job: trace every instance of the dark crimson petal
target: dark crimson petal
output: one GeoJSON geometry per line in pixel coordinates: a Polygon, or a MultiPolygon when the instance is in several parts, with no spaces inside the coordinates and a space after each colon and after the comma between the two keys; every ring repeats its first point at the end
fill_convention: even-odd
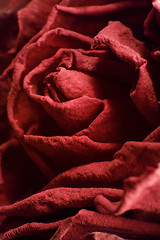
{"type": "Polygon", "coordinates": [[[68,2],[64,4],[62,0],[62,3],[53,7],[52,11],[44,28],[41,32],[54,28],[58,27],[62,27],[68,29],[79,32],[92,37],[96,35],[101,29],[105,27],[109,20],[116,20],[121,19],[130,27],[134,29],[136,33],[142,37],[142,30],[143,22],[151,6],[150,1],[124,1],[120,2],[110,1],[104,1],[103,5],[97,5],[97,0],[96,3],[89,1],[88,6],[80,1],[76,1],[76,3],[68,2]],[[65,20],[67,17],[67,23],[65,20]],[[136,23],[136,28],[135,26],[136,23]]]}
{"type": "MultiPolygon", "coordinates": [[[[130,100],[126,98],[125,100],[123,99],[107,99],[103,101],[104,105],[103,111],[99,113],[99,114],[95,119],[87,128],[75,134],[78,136],[85,135],[89,137],[91,139],[98,142],[123,142],[127,141],[136,140],[138,141],[143,139],[143,137],[147,134],[146,130],[150,126],[144,122],[144,120],[139,113],[130,100]]],[[[148,130],[148,134],[150,132],[149,128],[148,130]]]]}
{"type": "Polygon", "coordinates": [[[146,222],[144,221],[138,221],[136,220],[123,217],[100,214],[92,211],[84,210],[80,210],[79,213],[72,218],[66,222],[65,222],[60,226],[55,234],[51,239],[52,240],[56,239],[65,240],[72,240],[77,239],[86,234],[90,233],[94,231],[98,231],[116,234],[122,236],[126,238],[130,238],[130,236],[134,239],[142,238],[147,239],[145,238],[155,239],[159,237],[160,235],[160,228],[159,224],[146,222]]]}
{"type": "Polygon", "coordinates": [[[17,48],[19,49],[32,37],[41,29],[46,22],[47,19],[53,6],[61,1],[62,0],[53,0],[55,1],[49,0],[42,0],[44,1],[38,0],[31,0],[29,4],[19,11],[18,14],[19,32],[17,42],[17,48]]]}
{"type": "Polygon", "coordinates": [[[12,229],[3,234],[3,240],[7,240],[15,238],[21,236],[30,236],[38,234],[38,235],[42,233],[43,234],[47,232],[52,231],[55,229],[66,220],[62,220],[60,221],[48,223],[44,223],[36,222],[27,223],[19,227],[15,228],[12,229]]]}
{"type": "Polygon", "coordinates": [[[42,37],[37,40],[38,46],[41,47],[46,46],[54,48],[58,47],[61,48],[67,48],[65,47],[72,48],[77,48],[90,49],[91,44],[93,40],[89,37],[63,28],[58,28],[54,29],[46,32],[42,37]]]}
{"type": "Polygon", "coordinates": [[[132,88],[130,94],[131,98],[139,110],[142,114],[147,120],[155,125],[159,124],[160,115],[159,110],[159,103],[150,74],[148,71],[147,66],[149,56],[148,55],[148,49],[146,49],[144,43],[139,41],[133,37],[131,30],[127,28],[119,22],[112,22],[95,37],[95,41],[94,48],[99,47],[102,43],[108,46],[122,61],[126,62],[132,66],[137,70],[139,70],[139,78],[136,84],[132,88]]]}
{"type": "Polygon", "coordinates": [[[157,95],[155,91],[153,83],[151,77],[150,79],[150,75],[147,70],[146,64],[143,64],[139,69],[139,77],[138,81],[136,85],[131,91],[131,97],[136,106],[146,119],[151,122],[156,126],[160,125],[159,124],[160,115],[159,108],[160,110],[159,101],[157,95]]]}
{"type": "Polygon", "coordinates": [[[136,67],[137,68],[146,62],[146,59],[145,59],[148,55],[148,50],[145,46],[144,42],[142,42],[136,39],[133,35],[132,31],[120,22],[116,21],[117,22],[110,22],[109,25],[99,32],[97,36],[94,39],[94,43],[93,48],[97,48],[102,44],[104,44],[112,50],[122,61],[126,62],[132,66],[136,67]]]}
{"type": "Polygon", "coordinates": [[[63,67],[58,67],[60,68],[57,68],[56,72],[49,74],[46,78],[47,83],[50,85],[50,89],[54,89],[54,87],[57,91],[57,95],[59,93],[60,98],[62,98],[64,102],[65,101],[70,100],[81,97],[84,95],[94,98],[98,98],[101,99],[118,97],[118,95],[125,97],[124,95],[128,95],[127,94],[121,85],[117,87],[116,83],[112,82],[102,78],[95,77],[85,73],[86,72],[82,72],[75,70],[70,70],[63,67]]]}
{"type": "Polygon", "coordinates": [[[112,15],[119,12],[120,10],[120,12],[127,9],[128,10],[136,8],[143,8],[149,5],[149,1],[143,0],[139,2],[140,1],[134,1],[130,0],[132,1],[122,1],[110,3],[107,4],[102,6],[96,6],[92,3],[93,6],[88,6],[72,7],[60,5],[56,5],[56,8],[60,11],[70,14],[83,16],[99,16],[108,15],[112,15]]]}
{"type": "Polygon", "coordinates": [[[62,129],[63,129],[65,134],[67,135],[71,135],[79,131],[84,128],[86,128],[101,111],[102,107],[103,109],[103,104],[100,100],[96,99],[88,98],[90,97],[85,96],[62,103],[55,102],[53,101],[48,97],[40,97],[40,96],[34,99],[41,104],[46,111],[54,120],[60,127],[62,129]],[[65,125],[63,124],[64,122],[65,120],[65,125]]]}
{"type": "MultiPolygon", "coordinates": [[[[51,231],[60,226],[60,224],[67,224],[72,219],[67,219],[56,222],[50,223],[41,223],[37,222],[29,223],[22,225],[21,227],[15,228],[7,232],[3,235],[3,239],[11,239],[20,236],[27,236],[39,234],[43,234],[49,231],[51,231]]],[[[114,240],[121,240],[124,238],[121,238],[115,235],[102,232],[95,232],[87,234],[86,234],[80,238],[83,240],[92,240],[90,239],[97,240],[103,240],[107,239],[114,240]]]]}
{"type": "Polygon", "coordinates": [[[65,172],[60,174],[51,181],[44,189],[52,188],[56,187],[65,186],[73,187],[80,186],[96,186],[96,184],[101,187],[101,184],[112,184],[113,181],[117,182],[130,176],[137,176],[143,173],[146,167],[157,167],[160,160],[159,159],[160,155],[159,151],[160,143],[138,142],[126,142],[123,146],[114,156],[114,160],[111,161],[97,162],[73,168],[65,172]]]}
{"type": "Polygon", "coordinates": [[[48,190],[32,195],[32,196],[8,206],[0,206],[0,214],[4,215],[13,216],[38,216],[46,214],[55,212],[57,209],[64,208],[70,208],[74,207],[77,208],[81,208],[89,206],[93,206],[94,201],[93,201],[96,196],[102,194],[107,197],[111,200],[114,201],[118,201],[122,195],[123,190],[104,188],[89,188],[91,189],[85,188],[57,188],[48,190]]]}
{"type": "MultiPolygon", "coordinates": [[[[47,156],[50,160],[45,163],[45,165],[49,164],[55,171],[60,172],[64,171],[74,166],[85,164],[89,162],[106,160],[110,160],[115,152],[117,150],[121,147],[122,143],[105,143],[95,142],[86,136],[69,136],[71,137],[66,136],[46,137],[30,135],[24,135],[24,143],[28,146],[34,147],[34,151],[38,152],[38,155],[42,155],[42,157],[47,156]]],[[[36,155],[35,158],[36,161],[36,155]]]]}
{"type": "MultiPolygon", "coordinates": [[[[37,0],[33,0],[29,2],[30,3],[18,12],[19,31],[17,43],[17,47],[18,49],[22,46],[41,29],[46,22],[47,19],[51,11],[55,4],[59,4],[63,6],[65,5],[74,6],[85,5],[86,3],[82,1],[78,1],[74,2],[73,1],[57,0],[51,1],[53,0],[43,0],[45,1],[37,0]]],[[[90,3],[88,0],[87,5],[102,4],[102,5],[107,1],[101,1],[101,3],[98,2],[100,1],[95,1],[91,0],[90,3]]]]}
{"type": "MultiPolygon", "coordinates": [[[[114,87],[114,84],[116,84],[116,88],[118,88],[119,92],[115,89],[113,94],[115,93],[117,94],[117,98],[121,98],[126,97],[129,92],[131,85],[132,84],[136,81],[137,77],[137,75],[132,67],[127,64],[123,62],[107,47],[107,50],[96,50],[84,51],[82,50],[78,51],[74,51],[74,56],[73,68],[77,69],[78,70],[87,72],[92,75],[97,77],[98,78],[105,78],[106,80],[106,84],[114,87]],[[112,68],[118,70],[116,71],[112,71],[112,68]],[[123,87],[123,92],[122,90],[123,87]]],[[[107,88],[106,90],[106,95],[107,93],[107,88]]],[[[116,98],[115,95],[114,98],[116,98]]],[[[112,97],[107,97],[110,98],[112,97]]]]}

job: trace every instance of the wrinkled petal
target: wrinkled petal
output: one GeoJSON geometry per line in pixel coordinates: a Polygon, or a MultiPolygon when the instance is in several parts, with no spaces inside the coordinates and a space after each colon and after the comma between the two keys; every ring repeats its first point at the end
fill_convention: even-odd
{"type": "Polygon", "coordinates": [[[18,10],[18,14],[19,32],[17,42],[17,47],[18,49],[22,46],[33,36],[42,28],[46,21],[51,10],[54,5],[60,2],[60,0],[51,1],[51,0],[40,1],[38,0],[31,0],[28,5],[19,11],[18,10]]]}
{"type": "Polygon", "coordinates": [[[61,225],[55,234],[51,239],[52,240],[63,240],[61,239],[68,240],[77,239],[86,234],[94,231],[99,231],[117,234],[121,236],[136,238],[155,238],[160,236],[159,224],[147,223],[148,222],[138,221],[121,217],[106,215],[97,213],[90,211],[85,210],[81,210],[78,214],[67,222],[61,225]]]}
{"type": "Polygon", "coordinates": [[[139,70],[139,78],[137,82],[131,90],[131,98],[139,110],[146,119],[151,122],[157,125],[159,122],[160,115],[159,114],[159,103],[155,91],[153,83],[147,70],[147,65],[146,67],[148,56],[148,51],[145,47],[144,43],[139,41],[133,37],[132,33],[129,29],[124,26],[119,22],[113,22],[99,33],[95,38],[94,48],[98,47],[102,44],[106,45],[123,61],[128,63],[136,69],[139,70]],[[123,38],[122,36],[123,33],[123,38]]]}
{"type": "Polygon", "coordinates": [[[115,20],[120,19],[126,23],[138,33],[142,31],[140,24],[142,21],[142,25],[150,7],[150,1],[142,1],[140,2],[136,1],[136,3],[132,1],[123,1],[122,2],[107,1],[107,5],[105,0],[103,7],[99,2],[94,3],[94,0],[89,3],[87,2],[88,7],[82,5],[87,5],[82,2],[76,1],[74,6],[73,3],[56,5],[53,9],[43,30],[54,28],[61,24],[62,27],[76,31],[90,36],[95,36],[97,32],[101,30],[109,20],[115,20]],[[65,20],[66,14],[68,21],[66,24],[65,20]],[[130,19],[130,11],[132,11],[132,15],[130,19]],[[57,24],[56,19],[60,20],[57,24]],[[134,24],[132,18],[134,15],[134,24]],[[138,11],[141,14],[137,14],[137,9],[138,11]],[[135,26],[135,22],[136,23],[137,29],[135,26]],[[125,13],[125,18],[123,17],[125,13]],[[94,25],[92,24],[94,21],[94,25]],[[86,26],[87,23],[87,28],[86,26]]]}
{"type": "Polygon", "coordinates": [[[99,188],[89,188],[91,189],[85,188],[57,188],[53,189],[47,190],[46,191],[35,194],[30,197],[18,202],[8,206],[1,206],[0,209],[0,214],[11,216],[38,216],[46,214],[55,212],[58,209],[67,207],[72,208],[72,207],[79,208],[87,207],[88,206],[93,205],[93,201],[96,196],[102,194],[106,195],[110,200],[116,201],[120,198],[122,194],[122,190],[115,189],[99,188]]]}
{"type": "Polygon", "coordinates": [[[101,187],[101,184],[111,184],[115,182],[126,178],[130,176],[137,176],[143,173],[144,169],[149,166],[150,167],[157,167],[159,162],[159,143],[137,142],[126,142],[123,146],[114,156],[114,160],[112,161],[98,162],[74,168],[60,174],[51,181],[46,187],[46,189],[49,188],[63,186],[76,186],[80,187],[85,186],[96,186],[96,184],[101,187]]]}
{"type": "Polygon", "coordinates": [[[49,223],[43,223],[37,222],[27,223],[19,227],[12,229],[4,234],[3,233],[2,240],[7,240],[15,238],[21,236],[27,236],[39,234],[51,231],[55,229],[66,220],[62,221],[53,222],[49,223]]]}
{"type": "Polygon", "coordinates": [[[141,212],[140,216],[150,220],[151,221],[158,219],[160,210],[159,205],[159,191],[156,190],[159,189],[160,180],[159,176],[160,172],[159,168],[156,169],[152,168],[144,170],[146,171],[139,177],[131,177],[125,180],[124,191],[124,195],[121,201],[120,202],[112,203],[107,199],[105,197],[101,196],[96,197],[95,202],[97,209],[101,212],[107,214],[111,214],[113,213],[117,215],[120,215],[130,210],[138,210],[141,212]]]}
{"type": "MultiPolygon", "coordinates": [[[[36,151],[37,150],[40,155],[45,156],[41,153],[43,153],[51,159],[48,164],[49,164],[54,167],[55,167],[55,171],[60,171],[68,169],[73,166],[81,165],[85,163],[91,162],[98,159],[100,161],[107,159],[111,159],[115,151],[119,149],[121,145],[120,143],[101,143],[95,142],[90,139],[86,136],[73,136],[71,137],[67,136],[59,137],[61,136],[53,137],[45,137],[30,135],[24,135],[24,144],[34,147],[36,151]],[[63,154],[62,152],[63,149],[63,154]]],[[[47,165],[47,162],[44,164],[47,165]]]]}

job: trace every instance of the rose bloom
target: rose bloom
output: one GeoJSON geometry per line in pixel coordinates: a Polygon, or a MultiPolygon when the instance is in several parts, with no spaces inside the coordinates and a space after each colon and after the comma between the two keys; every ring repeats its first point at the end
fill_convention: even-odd
{"type": "MultiPolygon", "coordinates": [[[[107,239],[112,233],[129,238],[150,236],[155,237],[160,236],[159,225],[152,219],[159,219],[159,200],[154,201],[160,197],[156,191],[159,186],[159,126],[160,115],[159,110],[159,35],[160,21],[159,14],[160,8],[159,1],[124,1],[107,0],[101,1],[92,0],[88,1],[68,1],[34,0],[30,1],[9,1],[4,8],[4,13],[9,12],[9,16],[14,13],[19,22],[10,24],[19,27],[14,42],[8,41],[5,48],[12,48],[12,62],[4,71],[1,77],[1,97],[0,102],[2,119],[0,123],[2,160],[1,165],[3,181],[2,188],[4,201],[0,204],[14,203],[0,208],[0,214],[8,216],[41,217],[41,224],[35,220],[29,220],[29,226],[26,220],[21,218],[15,227],[12,220],[9,227],[5,222],[2,232],[6,232],[1,239],[10,239],[25,235],[35,235],[44,232],[50,233],[41,239],[50,239],[53,234],[53,229],[59,227],[53,239],[107,239]],[[135,224],[141,224],[141,232],[131,226],[135,224]],[[126,214],[126,229],[123,225],[125,218],[115,216],[126,214]],[[76,215],[75,209],[89,209],[94,211],[83,210],[76,215]],[[70,212],[57,212],[66,208],[72,208],[70,212]],[[132,216],[126,213],[130,210],[134,210],[132,216]],[[56,222],[57,218],[64,221],[56,222]],[[71,223],[69,228],[66,221],[71,223]],[[153,207],[149,206],[152,201],[153,207]]],[[[3,41],[7,41],[5,34],[3,41]]]]}

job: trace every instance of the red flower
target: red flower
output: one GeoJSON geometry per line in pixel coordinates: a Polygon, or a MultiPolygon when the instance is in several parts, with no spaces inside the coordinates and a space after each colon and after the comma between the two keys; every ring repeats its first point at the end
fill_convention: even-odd
{"type": "Polygon", "coordinates": [[[159,219],[159,201],[154,201],[154,194],[159,185],[159,143],[151,143],[159,141],[159,123],[160,119],[159,108],[159,62],[159,40],[157,32],[159,27],[159,1],[153,1],[153,9],[150,1],[101,1],[91,0],[87,2],[87,7],[85,1],[47,1],[32,0],[18,12],[19,34],[14,48],[18,52],[11,64],[3,73],[1,82],[4,99],[0,100],[2,108],[1,116],[5,115],[7,110],[9,127],[5,125],[8,133],[1,129],[3,140],[8,142],[1,144],[3,178],[13,200],[30,196],[9,206],[0,207],[0,214],[11,216],[41,217],[45,214],[52,214],[56,217],[64,220],[56,221],[48,217],[40,223],[27,223],[22,220],[23,225],[4,234],[3,239],[8,239],[23,235],[33,235],[59,228],[53,239],[88,239],[109,236],[101,232],[112,233],[127,237],[155,237],[160,236],[159,226],[152,218],[159,219]],[[76,209],[89,208],[93,210],[94,205],[100,213],[86,210],[81,210],[76,216],[65,219],[65,214],[59,215],[59,210],[69,208],[76,209]],[[15,155],[18,168],[11,164],[15,155]],[[133,224],[140,224],[140,230],[132,228],[133,224]],[[127,218],[129,210],[133,211],[132,219],[127,218]],[[152,22],[156,22],[156,28],[152,31],[151,26],[152,22]],[[110,216],[126,214],[125,218],[118,216],[110,216]],[[126,180],[123,191],[122,180],[126,180]],[[144,21],[145,21],[145,36],[143,32],[144,21]],[[41,192],[35,193],[41,188],[41,192]],[[147,219],[148,223],[142,222],[147,219]]]}

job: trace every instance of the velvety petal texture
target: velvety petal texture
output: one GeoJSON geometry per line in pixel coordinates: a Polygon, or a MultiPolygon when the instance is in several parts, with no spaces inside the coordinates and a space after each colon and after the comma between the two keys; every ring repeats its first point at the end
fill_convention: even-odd
{"type": "Polygon", "coordinates": [[[0,28],[2,35],[0,42],[0,59],[5,64],[0,66],[1,73],[0,80],[0,202],[0,231],[3,240],[15,239],[70,240],[80,239],[85,240],[160,239],[160,125],[159,83],[160,69],[160,5],[159,0],[101,0],[74,0],[32,0],[28,1],[9,0],[4,3],[0,0],[0,28]],[[7,27],[3,32],[5,22],[7,27]]]}

